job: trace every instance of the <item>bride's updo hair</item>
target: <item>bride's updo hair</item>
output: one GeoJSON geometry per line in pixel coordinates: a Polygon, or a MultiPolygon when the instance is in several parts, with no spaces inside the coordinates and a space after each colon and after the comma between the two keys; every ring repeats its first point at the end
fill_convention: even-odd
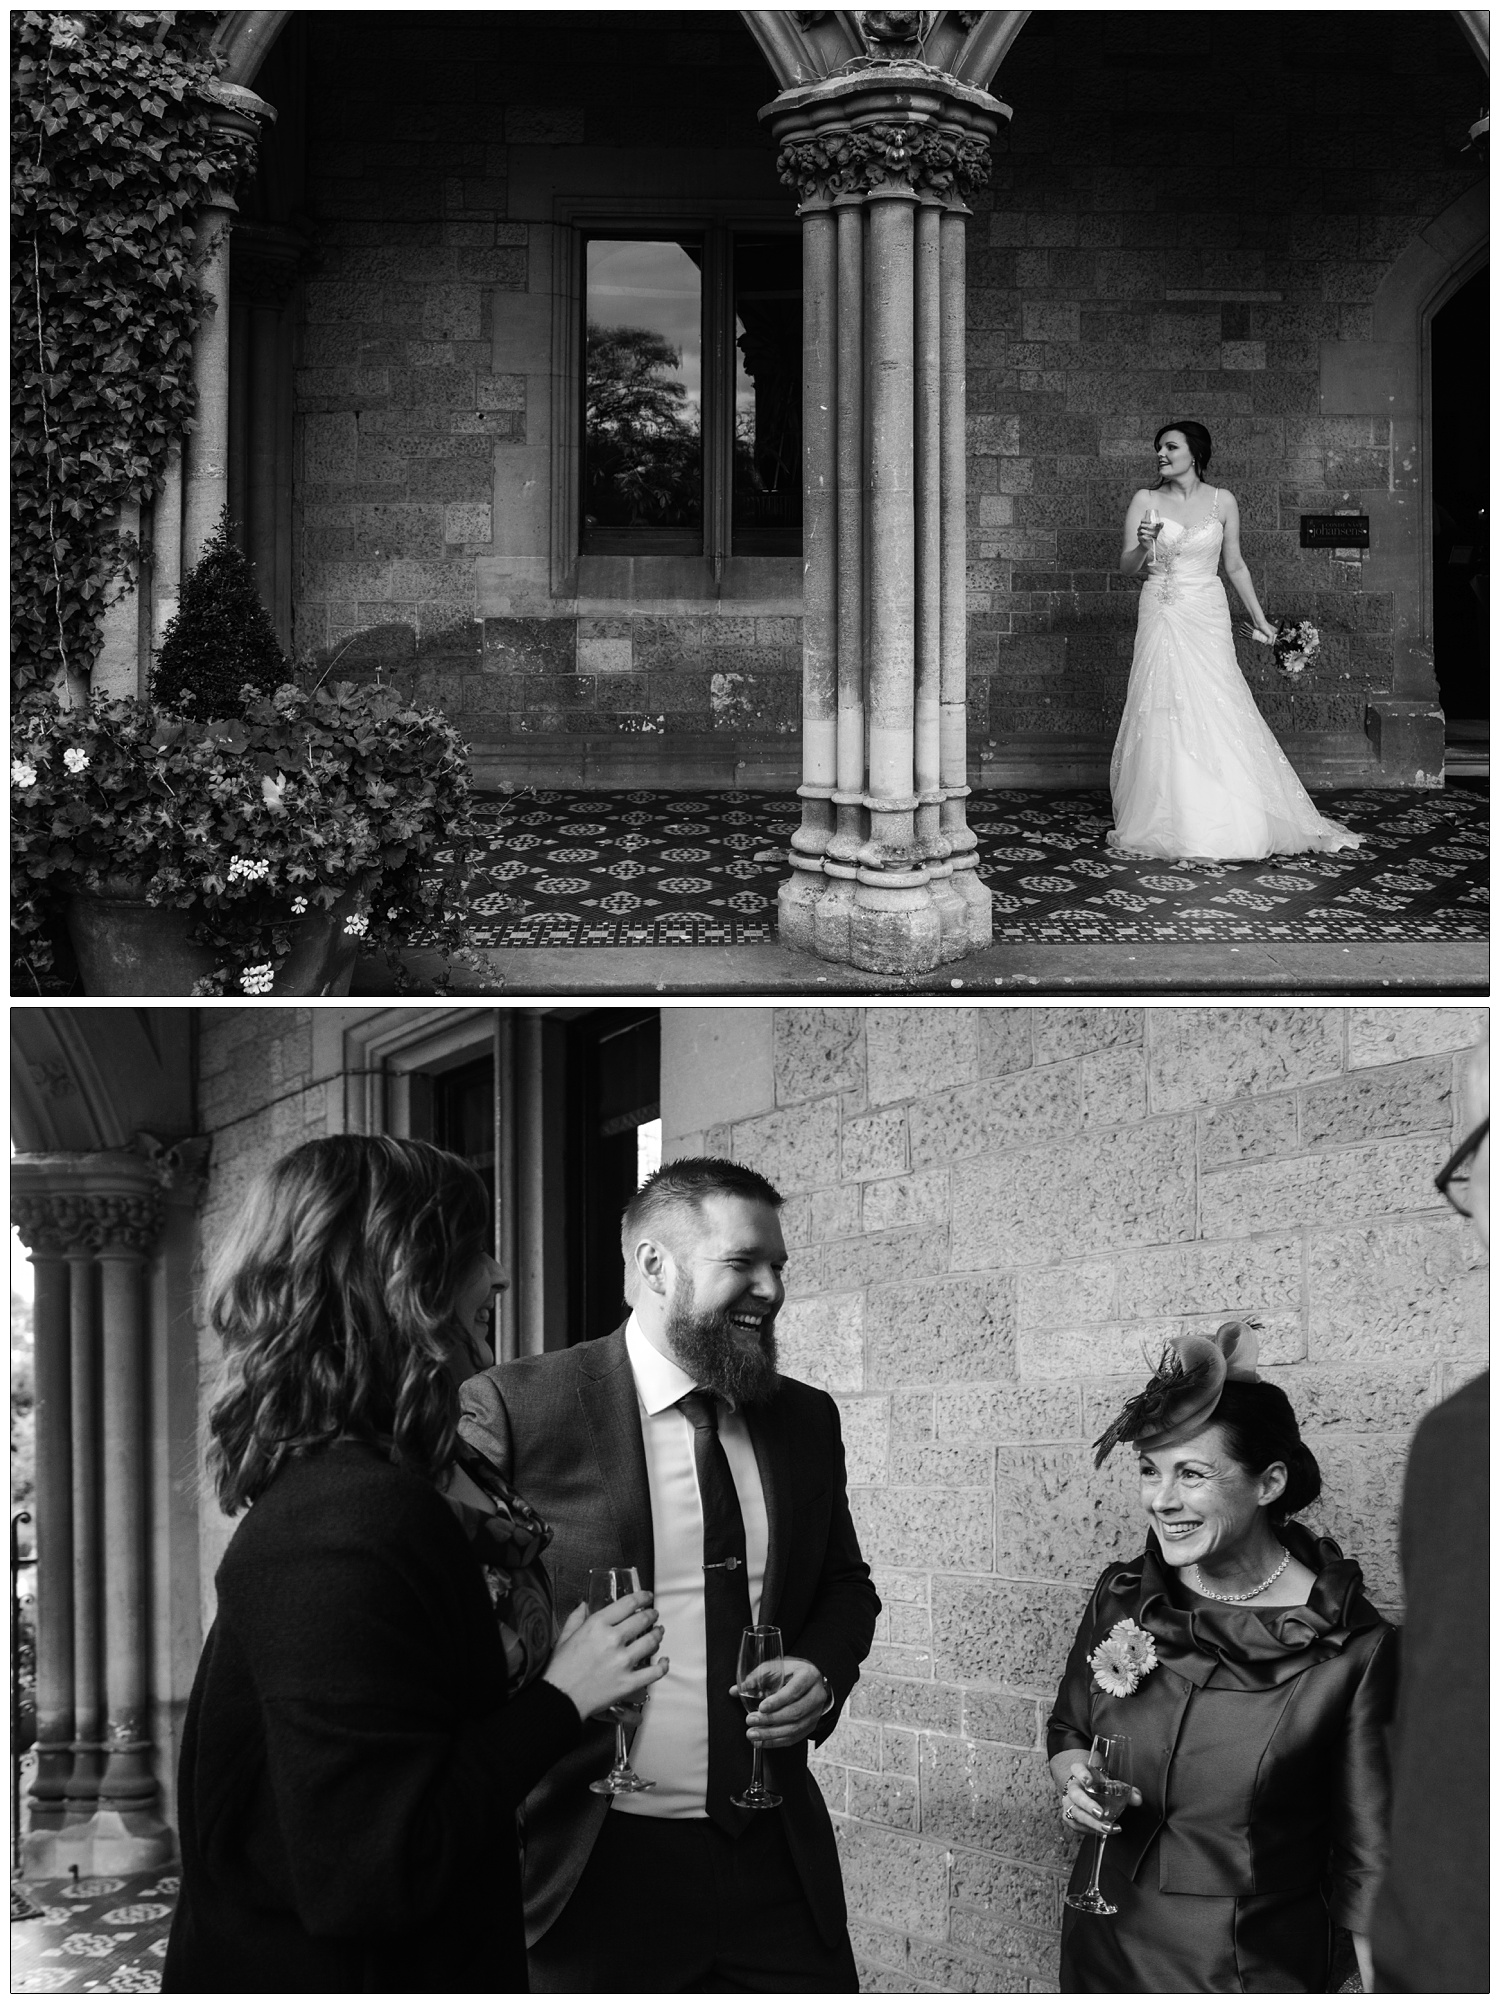
{"type": "Polygon", "coordinates": [[[1212,1425],[1221,1430],[1229,1457],[1253,1476],[1279,1461],[1287,1468],[1287,1486],[1267,1507],[1271,1521],[1277,1528],[1309,1507],[1321,1493],[1321,1474],[1315,1457],[1302,1439],[1292,1404],[1281,1387],[1264,1380],[1227,1379],[1212,1416],[1212,1425]]]}
{"type": "Polygon", "coordinates": [[[1211,458],[1212,448],[1211,436],[1206,427],[1195,421],[1171,421],[1160,428],[1156,434],[1153,443],[1153,450],[1159,448],[1161,439],[1169,432],[1174,431],[1181,433],[1192,456],[1195,472],[1200,479],[1204,478],[1211,458]]]}

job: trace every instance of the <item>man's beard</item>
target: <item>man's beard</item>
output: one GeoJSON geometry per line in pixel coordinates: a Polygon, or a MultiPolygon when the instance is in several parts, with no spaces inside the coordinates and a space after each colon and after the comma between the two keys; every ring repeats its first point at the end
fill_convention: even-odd
{"type": "Polygon", "coordinates": [[[696,1379],[699,1386],[734,1402],[735,1406],[765,1405],[777,1387],[777,1369],[774,1318],[766,1318],[756,1339],[734,1325],[727,1312],[703,1315],[695,1312],[691,1293],[674,1299],[667,1310],[665,1333],[677,1361],[696,1379]]]}

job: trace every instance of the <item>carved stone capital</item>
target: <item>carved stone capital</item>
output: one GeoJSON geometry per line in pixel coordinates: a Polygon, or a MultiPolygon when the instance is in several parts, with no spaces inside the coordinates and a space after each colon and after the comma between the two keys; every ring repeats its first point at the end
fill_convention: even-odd
{"type": "Polygon", "coordinates": [[[887,60],[861,58],[835,76],[785,92],[761,113],[779,142],[778,172],[783,182],[796,188],[803,207],[899,194],[959,204],[990,179],[989,144],[1009,108],[987,93],[904,57],[887,60]]]}
{"type": "Polygon", "coordinates": [[[893,119],[856,130],[834,130],[784,144],[777,158],[779,179],[797,189],[801,203],[826,203],[845,195],[906,190],[962,200],[989,181],[990,167],[988,139],[974,134],[893,119]]]}
{"type": "Polygon", "coordinates": [[[164,1210],[158,1195],[91,1195],[62,1192],[49,1195],[15,1195],[12,1199],[12,1220],[23,1240],[34,1251],[53,1253],[92,1252],[121,1248],[143,1254],[151,1252],[161,1234],[164,1210]]]}
{"type": "Polygon", "coordinates": [[[51,1255],[124,1251],[146,1256],[153,1250],[162,1232],[165,1214],[159,1177],[145,1157],[127,1150],[92,1153],[20,1154],[12,1159],[11,1192],[12,1221],[32,1252],[51,1255]]]}

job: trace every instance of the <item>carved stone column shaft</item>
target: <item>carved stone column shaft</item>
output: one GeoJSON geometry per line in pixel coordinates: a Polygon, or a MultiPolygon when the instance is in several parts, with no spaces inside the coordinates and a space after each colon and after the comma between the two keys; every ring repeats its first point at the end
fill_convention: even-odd
{"type": "Polygon", "coordinates": [[[35,1279],[33,1301],[36,1465],[34,1518],[36,1539],[36,1770],[30,1789],[30,1827],[23,1845],[26,1870],[40,1875],[53,1869],[56,1840],[63,1824],[73,1731],[72,1495],[69,1420],[68,1274],[61,1243],[44,1211],[18,1206],[13,1219],[30,1249],[35,1279]]]}
{"type": "Polygon", "coordinates": [[[39,1876],[60,1876],[73,1864],[82,1872],[152,1870],[172,1856],[172,1835],[160,1819],[147,1716],[146,1401],[141,1276],[143,1261],[160,1236],[164,1214],[156,1170],[143,1155],[120,1153],[20,1155],[12,1163],[12,1215],[36,1265],[39,1764],[25,1846],[27,1869],[39,1876]]]}
{"type": "Polygon", "coordinates": [[[880,972],[919,973],[990,942],[990,896],[973,871],[975,840],[966,827],[965,571],[963,193],[987,179],[987,144],[1008,109],[986,93],[910,58],[857,57],[830,78],[788,90],[763,112],[781,144],[780,174],[799,189],[804,230],[818,242],[805,265],[820,276],[815,312],[820,333],[826,321],[827,215],[836,214],[834,419],[826,421],[827,367],[805,383],[808,492],[835,489],[834,552],[838,728],[833,832],[827,821],[827,521],[808,547],[808,623],[805,655],[803,824],[793,842],[794,875],[780,896],[782,938],[827,957],[880,972]]]}

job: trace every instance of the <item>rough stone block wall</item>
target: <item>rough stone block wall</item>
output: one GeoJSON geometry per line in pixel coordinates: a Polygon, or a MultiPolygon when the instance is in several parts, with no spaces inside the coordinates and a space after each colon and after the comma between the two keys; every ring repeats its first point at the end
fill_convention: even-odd
{"type": "MultiPolygon", "coordinates": [[[[313,245],[296,382],[299,448],[296,650],[352,679],[394,678],[445,710],[479,744],[533,737],[732,736],[781,739],[800,729],[800,617],[720,608],[603,616],[540,590],[541,608],[489,617],[483,566],[505,557],[518,497],[549,477],[546,360],[530,375],[496,368],[497,334],[540,307],[546,346],[552,302],[538,282],[536,234],[551,212],[515,218],[511,190],[512,148],[771,147],[754,115],[775,84],[736,15],[456,14],[362,13],[313,15],[308,24],[309,196],[313,245]]],[[[601,168],[597,193],[611,198],[618,176],[601,168]]]]}
{"type": "MultiPolygon", "coordinates": [[[[886,1609],[845,1718],[814,1764],[837,1823],[864,1989],[1052,1991],[1061,1896],[1072,1857],[1056,1816],[1042,1750],[1044,1722],[1082,1602],[1104,1564],[1142,1549],[1143,1523],[1127,1454],[1094,1471],[1090,1448],[1166,1334],[1257,1315],[1265,1373],[1286,1387],[1322,1467],[1325,1493],[1305,1519],[1359,1559],[1376,1603],[1398,1614],[1397,1516],[1405,1448],[1420,1413],[1485,1366],[1487,1266],[1476,1238],[1433,1192],[1432,1178],[1473,1116],[1460,1101],[1463,1050],[1486,1035],[1486,1011],[1467,1008],[926,1008],[777,1009],[756,1111],[744,1065],[735,1072],[736,1118],[716,1125],[701,1083],[691,1095],[703,1131],[677,1137],[667,1153],[723,1152],[758,1167],[785,1192],[789,1299],[780,1324],[783,1368],[834,1393],[843,1416],[854,1515],[886,1609]]],[[[664,1040],[664,1105],[673,1099],[673,1039],[664,1040]]]]}
{"type": "Polygon", "coordinates": [[[1481,70],[1446,14],[1165,12],[1031,14],[994,86],[1016,114],[996,146],[992,184],[975,199],[969,241],[970,711],[981,762],[1003,760],[1019,741],[1113,739],[1128,677],[1139,589],[1116,572],[1129,496],[1154,478],[1153,433],[1173,417],[1205,422],[1216,443],[1209,478],[1238,496],[1244,553],[1268,615],[1314,619],[1323,653],[1295,689],[1279,679],[1266,650],[1244,641],[1240,659],[1265,717],[1278,734],[1363,733],[1366,700],[1393,689],[1392,595],[1365,587],[1365,564],[1297,546],[1300,514],[1372,511],[1398,541],[1418,508],[1425,471],[1402,423],[1320,414],[1321,345],[1370,338],[1370,301],[1401,250],[1484,172],[1458,153],[1483,96],[1481,70]]]}

